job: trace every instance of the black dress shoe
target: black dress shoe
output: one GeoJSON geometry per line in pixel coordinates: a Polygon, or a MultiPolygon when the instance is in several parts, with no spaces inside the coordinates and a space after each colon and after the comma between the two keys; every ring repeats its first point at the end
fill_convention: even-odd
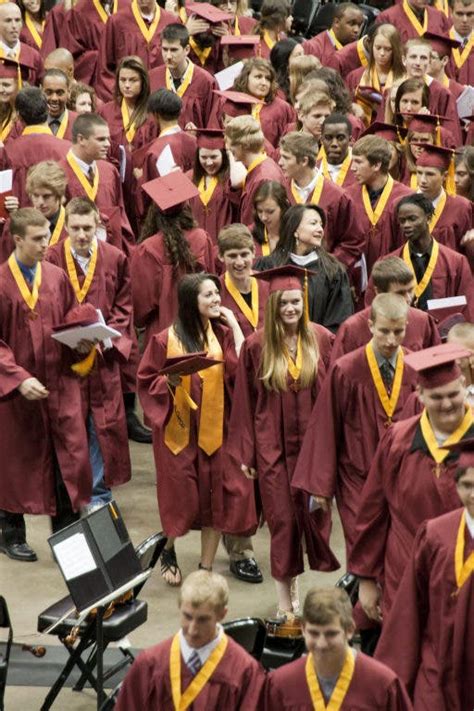
{"type": "Polygon", "coordinates": [[[3,543],[0,547],[0,551],[6,554],[10,559],[26,562],[34,562],[38,560],[37,554],[35,552],[26,542],[22,543],[13,543],[7,544],[3,543]]]}
{"type": "Polygon", "coordinates": [[[152,434],[151,430],[143,425],[138,418],[135,412],[128,412],[126,417],[127,421],[128,438],[136,442],[149,444],[152,443],[152,434]]]}
{"type": "Polygon", "coordinates": [[[259,567],[255,559],[249,558],[251,559],[244,559],[230,562],[230,570],[233,575],[244,582],[255,583],[259,583],[263,582],[263,576],[259,567]]]}

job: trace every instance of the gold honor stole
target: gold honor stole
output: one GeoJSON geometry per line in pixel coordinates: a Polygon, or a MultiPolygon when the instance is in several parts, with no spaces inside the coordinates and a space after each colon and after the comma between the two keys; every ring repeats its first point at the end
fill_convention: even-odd
{"type": "Polygon", "coordinates": [[[399,348],[393,383],[392,391],[389,398],[385,385],[381,376],[380,370],[375,356],[372,343],[370,341],[366,346],[366,355],[371,375],[380,401],[387,416],[387,420],[385,426],[392,424],[392,418],[396,408],[400,394],[404,368],[404,357],[402,349],[399,348]]]}
{"type": "Polygon", "coordinates": [[[267,30],[264,30],[263,33],[262,38],[265,43],[270,50],[275,46],[276,42],[276,41],[271,38],[267,30]]]}
{"type": "Polygon", "coordinates": [[[39,289],[41,285],[42,274],[40,261],[37,264],[34,279],[32,285],[31,291],[18,265],[14,251],[8,259],[8,265],[22,297],[29,308],[33,312],[39,297],[39,289]]]}
{"type": "Polygon", "coordinates": [[[173,703],[175,711],[186,711],[193,703],[208,681],[211,677],[224,655],[228,644],[228,638],[224,633],[221,639],[197,674],[183,693],[181,691],[181,657],[179,633],[173,637],[170,652],[170,675],[173,703]]]}
{"type": "Polygon", "coordinates": [[[363,38],[362,38],[357,41],[356,47],[359,59],[361,66],[366,67],[368,66],[368,59],[365,53],[364,49],[363,38]]]}
{"type": "Polygon", "coordinates": [[[288,350],[286,348],[285,356],[287,360],[288,371],[290,375],[295,382],[299,380],[301,372],[302,364],[302,354],[301,337],[302,336],[298,335],[297,343],[296,356],[295,362],[290,355],[288,350]]]}
{"type": "Polygon", "coordinates": [[[424,12],[424,16],[423,25],[421,24],[416,15],[410,6],[407,0],[403,0],[402,6],[404,11],[412,26],[415,30],[417,32],[418,36],[422,36],[427,31],[428,27],[428,14],[425,8],[424,12]]]}
{"type": "Polygon", "coordinates": [[[98,167],[96,167],[93,186],[91,185],[84,173],[82,171],[71,150],[66,154],[66,159],[87,196],[91,201],[95,202],[99,185],[99,174],[98,167]]]}
{"type": "Polygon", "coordinates": [[[260,114],[264,104],[260,103],[258,104],[254,104],[252,107],[251,114],[254,119],[259,123],[260,123],[260,114]]]}
{"type": "MultiPolygon", "coordinates": [[[[319,203],[324,185],[324,177],[321,173],[317,179],[314,190],[308,203],[305,204],[319,204],[319,203]]],[[[299,204],[304,204],[300,194],[297,190],[295,186],[293,179],[290,184],[291,191],[296,203],[299,204]]]]}
{"type": "Polygon", "coordinates": [[[240,28],[237,15],[235,16],[234,31],[234,36],[239,36],[241,35],[240,28]]]}
{"type": "MultiPolygon", "coordinates": [[[[109,16],[102,5],[99,0],[92,0],[94,6],[101,20],[105,24],[107,21],[109,16]]],[[[115,14],[117,11],[118,0],[114,0],[113,6],[111,14],[115,14]]]]}
{"type": "Polygon", "coordinates": [[[125,99],[122,99],[121,106],[121,113],[123,125],[125,131],[126,139],[130,145],[133,141],[136,133],[137,127],[134,121],[132,124],[130,121],[130,113],[125,99]]]}
{"type": "Polygon", "coordinates": [[[14,123],[12,117],[0,132],[0,141],[5,142],[6,139],[10,133],[14,123]]]}
{"type": "Polygon", "coordinates": [[[440,11],[447,17],[449,18],[450,15],[449,10],[449,5],[447,1],[448,0],[435,0],[434,5],[435,8],[440,11]]]}
{"type": "Polygon", "coordinates": [[[139,10],[136,0],[132,0],[131,7],[133,15],[143,37],[148,45],[153,40],[161,15],[161,10],[159,5],[156,5],[155,16],[150,26],[148,28],[139,10]]]}
{"type": "Polygon", "coordinates": [[[56,225],[53,232],[50,237],[49,246],[55,245],[58,241],[65,223],[65,208],[61,205],[59,212],[58,221],[57,219],[56,225]]]}
{"type": "Polygon", "coordinates": [[[364,207],[372,227],[376,226],[386,206],[391,194],[394,183],[393,177],[389,176],[386,184],[374,210],[373,211],[366,185],[362,185],[362,195],[364,207]]]}
{"type": "Polygon", "coordinates": [[[330,173],[328,167],[328,163],[326,154],[323,147],[322,151],[321,162],[321,170],[325,178],[329,180],[339,186],[343,185],[351,164],[351,154],[349,153],[342,163],[336,179],[337,180],[333,181],[330,173]]]}
{"type": "Polygon", "coordinates": [[[63,139],[66,131],[69,119],[69,114],[68,109],[65,109],[65,111],[56,135],[57,138],[63,139]]]}
{"type": "Polygon", "coordinates": [[[68,276],[74,290],[78,302],[82,304],[88,292],[94,277],[97,262],[98,252],[98,244],[96,239],[92,247],[92,252],[86,277],[81,288],[80,286],[74,261],[71,251],[71,242],[69,236],[64,242],[64,249],[68,276]]]}
{"type": "Polygon", "coordinates": [[[226,271],[224,278],[225,286],[241,311],[255,330],[258,324],[259,308],[259,296],[257,280],[253,277],[251,277],[251,297],[252,307],[250,308],[238,289],[236,287],[226,271]]]}
{"type": "MultiPolygon", "coordinates": [[[[426,269],[421,281],[416,283],[415,291],[415,295],[417,299],[423,294],[430,281],[436,265],[439,253],[439,244],[433,239],[432,253],[426,269]]],[[[402,254],[402,258],[412,271],[416,281],[416,274],[412,263],[408,241],[404,246],[402,254]]]]}
{"type": "Polygon", "coordinates": [[[262,250],[262,256],[269,256],[271,252],[270,251],[270,243],[267,230],[265,226],[264,229],[264,240],[261,246],[262,250]]]}
{"type": "MultiPolygon", "coordinates": [[[[198,446],[209,456],[222,446],[223,440],[224,396],[224,362],[197,373],[202,381],[202,392],[201,409],[199,425],[198,446]]],[[[165,429],[165,443],[172,453],[177,455],[189,444],[190,426],[190,408],[196,410],[197,406],[190,396],[191,386],[191,375],[181,377],[181,384],[177,386],[175,391],[173,412],[165,429]]],[[[209,323],[207,334],[208,348],[207,356],[223,361],[223,354],[220,344],[209,323]]],[[[186,354],[172,326],[168,331],[167,357],[174,357],[186,354]]]]}
{"type": "Polygon", "coordinates": [[[247,169],[247,173],[246,178],[245,178],[243,183],[243,187],[245,187],[246,179],[251,172],[267,158],[267,153],[263,152],[254,159],[248,167],[247,169]]]}
{"type": "Polygon", "coordinates": [[[344,700],[351,683],[354,672],[355,662],[351,649],[348,648],[345,661],[336,685],[331,695],[328,705],[325,702],[314,667],[313,658],[312,653],[308,654],[305,666],[305,674],[314,710],[317,711],[340,711],[343,705],[344,700]]]}
{"type": "Polygon", "coordinates": [[[183,25],[185,25],[187,21],[188,17],[186,11],[184,7],[180,7],[178,10],[178,15],[183,25]]]}
{"type": "Polygon", "coordinates": [[[191,83],[193,76],[194,68],[194,64],[189,60],[187,68],[184,74],[183,79],[178,89],[175,88],[172,76],[170,70],[166,67],[165,74],[166,88],[171,91],[175,93],[181,98],[185,93],[191,83]]]}
{"type": "Polygon", "coordinates": [[[207,189],[206,186],[206,180],[204,175],[200,180],[198,185],[199,195],[201,201],[206,208],[211,200],[218,183],[217,177],[211,176],[207,189]]]}
{"type": "MultiPolygon", "coordinates": [[[[420,425],[422,434],[429,451],[436,464],[434,472],[438,478],[441,472],[441,465],[448,455],[449,450],[439,446],[431,426],[426,409],[424,409],[420,419],[420,425]]],[[[470,407],[466,407],[466,411],[463,420],[456,430],[443,442],[443,446],[458,443],[473,424],[473,419],[470,407]]]]}
{"type": "Polygon", "coordinates": [[[45,23],[44,19],[41,23],[41,34],[37,29],[34,23],[33,19],[27,10],[25,13],[25,24],[32,36],[36,45],[37,45],[38,49],[41,49],[43,40],[42,36],[44,29],[45,23]]]}
{"type": "Polygon", "coordinates": [[[194,52],[198,58],[202,66],[204,66],[212,50],[212,47],[208,47],[201,50],[194,39],[190,36],[189,43],[194,52]]]}
{"type": "Polygon", "coordinates": [[[455,554],[455,574],[457,587],[460,589],[474,571],[474,552],[471,552],[466,561],[464,561],[465,535],[466,520],[464,511],[463,511],[456,539],[455,554]]]}
{"type": "Polygon", "coordinates": [[[343,48],[343,45],[340,43],[332,29],[330,29],[329,31],[328,29],[328,34],[331,39],[333,45],[335,46],[336,50],[339,50],[343,48]]]}
{"type": "Polygon", "coordinates": [[[434,212],[429,222],[429,227],[431,234],[436,226],[444,210],[446,204],[447,196],[444,190],[438,202],[434,212]]]}
{"type": "MultiPolygon", "coordinates": [[[[369,85],[371,86],[379,92],[383,91],[382,90],[378,73],[375,67],[373,67],[369,74],[369,85]]],[[[393,73],[391,69],[387,76],[387,78],[384,86],[384,90],[390,88],[393,82],[393,73]]]]}
{"type": "Polygon", "coordinates": [[[24,128],[21,135],[29,135],[36,134],[53,135],[49,127],[44,125],[29,125],[24,128]]]}
{"type": "Polygon", "coordinates": [[[418,187],[417,176],[416,172],[415,172],[411,174],[410,179],[410,188],[415,191],[417,191],[418,187]]]}
{"type": "MultiPolygon", "coordinates": [[[[462,54],[458,48],[452,50],[452,53],[456,66],[458,69],[462,67],[472,52],[474,47],[474,31],[472,31],[468,41],[462,52],[462,54]]],[[[453,39],[456,39],[455,34],[453,29],[451,28],[449,32],[449,36],[453,39]]]]}

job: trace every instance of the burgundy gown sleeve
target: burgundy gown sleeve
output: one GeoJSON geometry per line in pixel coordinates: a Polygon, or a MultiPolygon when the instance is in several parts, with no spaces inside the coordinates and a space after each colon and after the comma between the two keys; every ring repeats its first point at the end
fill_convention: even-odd
{"type": "Polygon", "coordinates": [[[172,400],[166,377],[157,373],[163,367],[166,360],[167,344],[167,331],[164,331],[151,339],[144,353],[138,370],[137,381],[137,389],[142,407],[145,414],[155,428],[162,429],[172,406],[172,400]]]}

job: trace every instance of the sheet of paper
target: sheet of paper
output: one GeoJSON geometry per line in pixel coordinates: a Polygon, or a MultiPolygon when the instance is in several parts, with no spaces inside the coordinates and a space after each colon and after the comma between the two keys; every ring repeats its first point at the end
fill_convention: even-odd
{"type": "Polygon", "coordinates": [[[56,340],[74,349],[81,340],[99,341],[103,341],[109,338],[117,338],[121,336],[120,332],[99,322],[85,326],[80,326],[53,333],[52,337],[56,340]]]}
{"type": "Polygon", "coordinates": [[[461,296],[456,296],[436,299],[432,299],[427,301],[427,305],[428,311],[456,307],[461,307],[467,305],[467,298],[463,295],[459,295],[461,296]]]}
{"type": "Polygon", "coordinates": [[[65,580],[69,580],[92,571],[98,568],[96,564],[87,542],[85,535],[82,533],[76,533],[69,538],[61,542],[54,546],[54,553],[64,576],[65,580]]]}
{"type": "Polygon", "coordinates": [[[466,118],[472,116],[474,113],[474,87],[470,85],[467,85],[456,101],[457,111],[459,118],[466,118]]]}
{"type": "Polygon", "coordinates": [[[236,78],[241,72],[244,66],[242,60],[222,70],[214,75],[219,87],[220,91],[226,91],[232,87],[236,78]]]}
{"type": "Polygon", "coordinates": [[[8,192],[12,190],[12,177],[13,173],[12,169],[8,169],[0,172],[0,193],[8,192]]]}
{"type": "Polygon", "coordinates": [[[127,157],[125,148],[123,145],[119,145],[119,160],[120,170],[119,168],[120,176],[121,183],[125,182],[127,157]]]}
{"type": "Polygon", "coordinates": [[[161,177],[167,175],[178,168],[174,158],[173,154],[169,145],[167,145],[160,154],[156,162],[156,167],[158,172],[161,177]]]}
{"type": "MultiPolygon", "coordinates": [[[[113,347],[112,339],[110,338],[105,338],[102,343],[104,350],[105,350],[109,349],[113,347]]],[[[99,322],[103,325],[106,325],[106,323],[101,310],[100,309],[96,309],[99,318],[99,322]]]]}

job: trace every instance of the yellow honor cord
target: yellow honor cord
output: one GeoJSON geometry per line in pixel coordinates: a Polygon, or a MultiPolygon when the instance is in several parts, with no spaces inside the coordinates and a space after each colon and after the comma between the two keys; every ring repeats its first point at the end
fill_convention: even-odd
{"type": "Polygon", "coordinates": [[[40,261],[36,265],[36,269],[34,279],[32,284],[31,291],[21,271],[16,259],[15,253],[13,252],[8,259],[8,265],[22,297],[30,309],[30,310],[34,310],[39,297],[39,290],[41,285],[42,275],[42,270],[40,261]]]}
{"type": "Polygon", "coordinates": [[[368,59],[365,53],[364,47],[363,38],[362,38],[357,41],[357,46],[356,44],[357,51],[361,65],[361,66],[366,67],[368,66],[368,59]]]}
{"type": "Polygon", "coordinates": [[[165,74],[166,88],[171,91],[175,93],[180,97],[182,97],[191,83],[193,76],[194,69],[194,65],[190,60],[180,85],[177,90],[174,85],[173,78],[169,69],[166,67],[165,74]]]}
{"type": "Polygon", "coordinates": [[[22,132],[22,135],[45,134],[43,135],[53,135],[51,130],[50,130],[49,126],[39,125],[29,125],[24,128],[22,132]]]}
{"type": "Polygon", "coordinates": [[[352,650],[348,648],[344,663],[336,685],[327,704],[325,702],[314,667],[313,654],[308,654],[305,666],[305,671],[306,679],[314,709],[316,711],[340,711],[351,683],[354,672],[355,662],[352,650]]]}
{"type": "Polygon", "coordinates": [[[6,139],[10,133],[14,123],[12,117],[8,122],[1,131],[0,134],[0,141],[5,142],[6,139]]]}
{"type": "Polygon", "coordinates": [[[412,26],[415,30],[417,32],[418,36],[422,36],[428,29],[428,14],[425,8],[424,13],[424,17],[423,24],[421,24],[416,15],[410,6],[407,0],[403,0],[402,7],[412,26]]]}
{"type": "Polygon", "coordinates": [[[234,29],[234,36],[239,36],[241,35],[240,28],[238,20],[238,16],[236,14],[235,18],[234,29]]]}
{"type": "Polygon", "coordinates": [[[259,308],[259,296],[257,279],[251,276],[251,299],[252,307],[250,308],[240,292],[232,281],[227,271],[224,277],[225,286],[241,311],[255,330],[258,324],[259,308]]]}
{"type": "Polygon", "coordinates": [[[287,361],[288,367],[288,371],[294,381],[298,381],[300,377],[301,373],[302,365],[302,354],[301,337],[302,336],[298,335],[297,342],[296,357],[294,361],[287,348],[285,354],[287,361]]]}
{"type": "Polygon", "coordinates": [[[429,228],[431,234],[433,232],[442,214],[446,204],[447,196],[445,191],[443,191],[435,209],[434,213],[431,218],[429,222],[429,228]]]}
{"type": "Polygon", "coordinates": [[[417,176],[416,172],[415,172],[411,174],[410,179],[410,188],[415,191],[418,189],[418,185],[417,176]]]}
{"type": "Polygon", "coordinates": [[[126,138],[130,145],[133,141],[136,133],[137,127],[134,122],[130,123],[130,113],[125,99],[122,99],[121,105],[121,109],[122,121],[125,132],[126,138]]]}
{"type": "MultiPolygon", "coordinates": [[[[426,409],[424,409],[420,419],[420,425],[422,434],[426,444],[432,457],[437,464],[441,464],[449,454],[449,450],[439,446],[430,423],[426,409]]],[[[473,424],[473,419],[470,407],[467,407],[463,420],[457,428],[443,443],[444,446],[454,444],[460,441],[473,424]]]]}
{"type": "Polygon", "coordinates": [[[374,352],[372,341],[366,345],[366,355],[371,375],[380,401],[389,421],[391,421],[399,399],[404,369],[404,357],[402,349],[399,348],[393,383],[392,391],[390,397],[388,396],[374,352]]]}
{"type": "Polygon", "coordinates": [[[141,14],[136,0],[132,0],[131,7],[133,15],[143,37],[148,45],[153,39],[160,20],[161,12],[160,6],[157,3],[156,7],[154,19],[148,28],[141,14]]]}
{"type": "Polygon", "coordinates": [[[58,241],[64,226],[65,220],[65,208],[61,205],[59,212],[58,221],[57,219],[56,225],[53,232],[50,237],[49,246],[55,245],[58,241]]]}
{"type": "Polygon", "coordinates": [[[332,41],[337,51],[343,48],[342,44],[337,38],[334,31],[331,28],[329,31],[328,29],[328,34],[332,41]]]}
{"type": "Polygon", "coordinates": [[[65,109],[63,117],[60,123],[60,125],[56,134],[56,138],[63,139],[66,131],[69,119],[69,114],[68,109],[65,109]]]}
{"type": "Polygon", "coordinates": [[[350,168],[352,158],[350,152],[346,157],[341,165],[340,169],[337,176],[336,180],[333,181],[331,175],[329,171],[327,157],[324,148],[321,159],[321,170],[324,177],[328,180],[339,186],[342,186],[350,168]]]}
{"type": "Polygon", "coordinates": [[[212,50],[212,47],[208,47],[203,49],[201,49],[193,38],[194,37],[190,37],[189,43],[194,52],[198,58],[202,66],[204,66],[212,50]]]}
{"type": "MultiPolygon", "coordinates": [[[[437,261],[439,253],[439,245],[433,238],[433,243],[431,255],[425,272],[421,281],[416,283],[415,291],[415,295],[417,299],[423,294],[431,280],[437,261]]],[[[416,280],[417,279],[411,258],[408,241],[403,248],[402,256],[404,261],[410,268],[416,280]]]]}
{"type": "Polygon", "coordinates": [[[193,703],[211,677],[224,655],[228,644],[228,637],[224,634],[219,642],[184,692],[181,691],[181,654],[179,633],[173,637],[170,652],[170,677],[173,702],[175,711],[186,711],[193,703]]]}
{"type": "Polygon", "coordinates": [[[218,183],[217,177],[213,176],[210,179],[208,185],[206,189],[206,178],[204,175],[200,180],[198,185],[199,195],[201,201],[206,208],[211,200],[218,183]]]}
{"type": "Polygon", "coordinates": [[[276,42],[276,41],[271,38],[268,31],[264,29],[263,33],[262,38],[265,43],[270,50],[275,46],[276,42]]]}
{"type": "Polygon", "coordinates": [[[389,176],[385,186],[374,210],[373,211],[366,185],[362,185],[362,195],[364,207],[367,215],[372,226],[376,226],[386,206],[392,191],[394,183],[393,177],[389,176]]]}
{"type": "MultiPolygon", "coordinates": [[[[246,177],[259,165],[267,158],[267,156],[265,152],[263,152],[254,159],[250,164],[247,169],[247,172],[246,177]]],[[[243,183],[243,187],[245,187],[246,178],[245,178],[243,183]]]]}
{"type": "MultiPolygon", "coordinates": [[[[324,177],[321,173],[317,179],[314,190],[308,203],[305,204],[319,204],[319,203],[324,185],[324,177]]],[[[302,198],[295,185],[293,179],[290,184],[291,191],[296,203],[299,204],[303,204],[302,198]]]]}
{"type": "Polygon", "coordinates": [[[263,107],[263,104],[259,103],[260,104],[254,104],[252,107],[251,114],[254,119],[258,122],[260,123],[260,114],[263,107]]]}
{"type": "Polygon", "coordinates": [[[76,160],[74,155],[71,150],[66,154],[66,159],[89,199],[94,202],[97,195],[99,184],[99,172],[97,166],[96,168],[93,185],[91,185],[86,176],[85,176],[76,160]]]}
{"type": "MultiPolygon", "coordinates": [[[[470,56],[473,50],[474,46],[474,31],[472,31],[468,41],[465,46],[462,52],[457,48],[452,50],[452,54],[457,68],[461,68],[470,56]]],[[[456,39],[455,34],[453,29],[451,28],[449,32],[449,36],[453,39],[456,39]]]]}
{"type": "Polygon", "coordinates": [[[262,255],[265,256],[269,256],[271,252],[270,245],[267,228],[265,226],[264,229],[264,240],[261,246],[262,250],[262,255]]]}
{"type": "Polygon", "coordinates": [[[99,0],[92,0],[94,6],[101,20],[104,24],[107,22],[109,16],[102,5],[99,0]]]}
{"type": "Polygon", "coordinates": [[[466,525],[465,512],[463,511],[461,515],[461,518],[456,540],[455,553],[455,576],[458,589],[463,585],[474,571],[474,552],[471,552],[466,561],[464,561],[465,537],[465,529],[466,525]]]}
{"type": "Polygon", "coordinates": [[[42,47],[43,38],[42,35],[44,30],[45,22],[46,21],[42,21],[41,26],[41,34],[38,30],[35,25],[32,16],[27,10],[25,13],[25,24],[33,38],[35,43],[40,51],[42,47]]]}
{"type": "Polygon", "coordinates": [[[82,287],[80,286],[73,256],[71,250],[71,242],[69,236],[64,242],[64,251],[69,279],[72,285],[78,302],[82,303],[86,297],[94,277],[97,262],[98,250],[98,244],[96,239],[92,247],[92,252],[86,277],[82,287]]]}

